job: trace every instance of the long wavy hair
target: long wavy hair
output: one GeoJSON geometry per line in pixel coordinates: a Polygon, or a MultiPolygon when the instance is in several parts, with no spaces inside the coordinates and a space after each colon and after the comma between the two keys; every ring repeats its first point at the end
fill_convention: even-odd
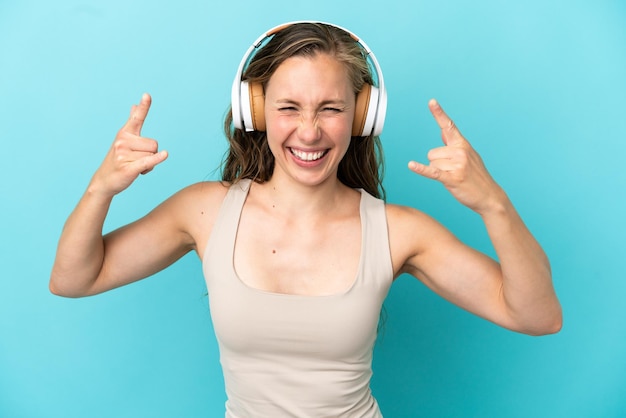
{"type": "MultiPolygon", "coordinates": [[[[243,75],[243,79],[251,83],[260,83],[264,88],[278,67],[288,58],[296,56],[312,57],[321,53],[330,55],[346,66],[355,97],[366,83],[373,84],[373,79],[363,49],[345,30],[322,23],[296,23],[277,32],[253,57],[243,75]]],[[[250,179],[259,183],[267,182],[272,176],[275,162],[266,138],[266,132],[248,132],[234,127],[230,108],[224,122],[224,130],[229,143],[229,148],[224,157],[221,173],[223,181],[233,183],[243,179],[250,179]]],[[[382,147],[379,136],[371,136],[364,137],[352,137],[347,151],[338,168],[338,179],[348,187],[363,189],[373,196],[384,199],[385,193],[382,183],[384,168],[382,147]]]]}

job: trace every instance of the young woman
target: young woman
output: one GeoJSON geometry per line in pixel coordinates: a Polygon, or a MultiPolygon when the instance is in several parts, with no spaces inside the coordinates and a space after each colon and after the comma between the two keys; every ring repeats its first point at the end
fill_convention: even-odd
{"type": "Polygon", "coordinates": [[[226,416],[380,417],[380,412],[370,390],[372,352],[380,309],[394,278],[408,272],[449,301],[510,330],[536,335],[557,332],[561,325],[561,309],[552,284],[548,260],[503,191],[486,170],[480,158],[435,100],[428,105],[442,132],[443,146],[429,152],[429,164],[408,163],[414,173],[440,181],[458,201],[481,215],[498,256],[498,262],[464,245],[436,221],[415,209],[384,203],[380,173],[382,166],[379,139],[386,104],[382,85],[376,87],[367,60],[376,60],[362,41],[343,29],[323,23],[300,22],[275,29],[262,38],[268,41],[248,60],[245,56],[233,88],[233,108],[224,125],[231,146],[223,166],[223,181],[199,183],[183,189],[141,219],[103,236],[102,228],[112,198],[168,157],[153,140],[140,136],[152,100],[145,94],[130,116],[63,229],[50,282],[52,293],[70,297],[93,295],[145,278],[167,267],[189,251],[195,251],[203,261],[213,322],[219,343],[227,393],[226,416]]]}

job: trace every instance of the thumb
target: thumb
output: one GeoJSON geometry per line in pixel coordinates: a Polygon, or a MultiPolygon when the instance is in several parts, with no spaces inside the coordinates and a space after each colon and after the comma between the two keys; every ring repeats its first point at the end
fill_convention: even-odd
{"type": "Polygon", "coordinates": [[[456,126],[454,122],[445,112],[440,105],[435,99],[431,99],[428,104],[430,110],[434,118],[441,130],[442,140],[444,144],[448,146],[453,145],[457,145],[465,142],[464,138],[456,126]]]}

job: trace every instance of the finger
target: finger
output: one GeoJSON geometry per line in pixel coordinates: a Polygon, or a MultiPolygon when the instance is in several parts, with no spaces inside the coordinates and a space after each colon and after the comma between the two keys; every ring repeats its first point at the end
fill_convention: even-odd
{"type": "Polygon", "coordinates": [[[408,168],[415,173],[427,178],[435,180],[442,181],[442,176],[446,173],[431,165],[427,165],[414,161],[409,161],[408,168]]]}
{"type": "Polygon", "coordinates": [[[442,146],[444,147],[433,148],[428,152],[427,157],[430,162],[437,160],[442,160],[455,161],[459,163],[465,163],[469,158],[469,149],[464,147],[458,147],[442,146]]]}
{"type": "Polygon", "coordinates": [[[136,137],[130,141],[129,145],[131,151],[145,152],[152,153],[158,153],[158,142],[153,139],[141,137],[136,137]]]}
{"type": "Polygon", "coordinates": [[[445,146],[443,147],[439,147],[431,149],[427,154],[427,156],[428,160],[432,162],[433,160],[444,159],[449,159],[453,158],[453,154],[450,149],[450,147],[445,146]]]}
{"type": "Polygon", "coordinates": [[[151,171],[157,165],[161,163],[166,160],[168,156],[168,152],[163,150],[157,153],[149,155],[133,161],[132,165],[134,171],[142,174],[146,174],[151,171]]]}
{"type": "Polygon", "coordinates": [[[144,93],[139,104],[140,105],[133,105],[131,108],[131,112],[129,118],[123,128],[126,131],[136,135],[140,135],[144,122],[146,118],[151,105],[151,99],[150,94],[144,93]]]}
{"type": "Polygon", "coordinates": [[[452,160],[446,159],[438,159],[430,162],[430,167],[438,170],[444,172],[453,172],[461,169],[458,163],[452,160]]]}
{"type": "Polygon", "coordinates": [[[141,152],[154,153],[158,152],[158,143],[156,140],[137,136],[124,131],[121,131],[113,144],[113,147],[116,153],[135,152],[141,152]]]}
{"type": "Polygon", "coordinates": [[[430,110],[434,118],[442,132],[442,139],[445,145],[452,145],[464,142],[465,140],[453,121],[445,112],[435,99],[431,99],[428,104],[430,110]]]}

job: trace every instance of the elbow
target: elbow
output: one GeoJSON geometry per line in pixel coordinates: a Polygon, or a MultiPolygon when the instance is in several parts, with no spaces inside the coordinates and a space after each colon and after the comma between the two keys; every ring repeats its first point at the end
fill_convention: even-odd
{"type": "Polygon", "coordinates": [[[555,319],[551,334],[555,334],[561,331],[561,330],[563,326],[563,317],[562,310],[559,306],[558,314],[556,318],[555,319]]]}
{"type": "Polygon", "coordinates": [[[533,336],[543,336],[552,335],[556,334],[560,332],[562,328],[562,321],[556,321],[549,325],[538,328],[524,332],[527,334],[533,336]]]}
{"type": "Polygon", "coordinates": [[[51,278],[49,282],[49,289],[50,293],[56,296],[65,297],[71,297],[71,295],[58,286],[54,280],[54,278],[51,278]]]}
{"type": "Polygon", "coordinates": [[[50,293],[56,296],[64,297],[69,298],[77,298],[87,296],[91,295],[86,292],[80,292],[75,289],[71,289],[63,286],[59,284],[59,281],[55,279],[54,275],[52,275],[49,282],[49,289],[50,293]]]}
{"type": "Polygon", "coordinates": [[[61,296],[58,291],[55,285],[51,279],[49,282],[49,289],[50,293],[57,296],[61,296]]]}
{"type": "Polygon", "coordinates": [[[551,322],[549,327],[546,327],[545,332],[540,335],[545,335],[556,334],[560,332],[563,326],[563,321],[562,312],[559,311],[558,315],[555,315],[555,318],[551,322]]]}
{"type": "Polygon", "coordinates": [[[70,293],[65,292],[56,286],[54,282],[51,280],[49,284],[49,289],[50,293],[56,296],[65,297],[72,297],[68,294],[70,293]]]}
{"type": "Polygon", "coordinates": [[[551,315],[543,334],[541,335],[546,335],[559,333],[562,329],[563,325],[563,316],[561,304],[557,301],[554,309],[554,313],[551,315]]]}
{"type": "Polygon", "coordinates": [[[557,312],[544,318],[538,323],[521,331],[523,333],[533,336],[543,336],[556,334],[560,332],[563,326],[563,318],[562,313],[560,307],[557,312]]]}
{"type": "Polygon", "coordinates": [[[549,303],[542,306],[522,309],[523,310],[510,310],[509,323],[505,327],[515,332],[532,336],[542,336],[556,334],[560,332],[563,326],[563,317],[562,308],[558,300],[554,299],[549,303]]]}
{"type": "Polygon", "coordinates": [[[49,282],[49,290],[51,294],[58,296],[64,296],[63,292],[60,289],[57,283],[56,276],[54,273],[54,269],[53,272],[50,277],[49,282]]]}

